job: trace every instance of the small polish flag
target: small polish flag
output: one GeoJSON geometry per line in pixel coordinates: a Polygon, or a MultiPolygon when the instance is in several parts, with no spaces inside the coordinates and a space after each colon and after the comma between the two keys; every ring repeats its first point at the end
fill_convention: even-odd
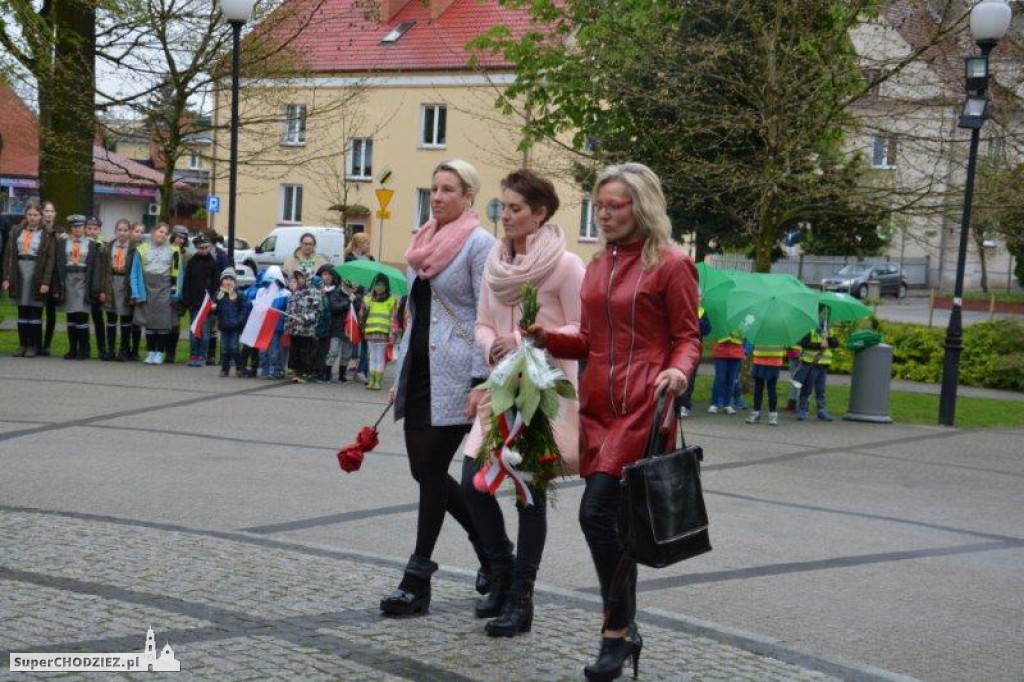
{"type": "Polygon", "coordinates": [[[345,323],[345,334],[352,344],[358,344],[362,342],[362,335],[358,319],[351,306],[350,308],[345,323]]]}
{"type": "Polygon", "coordinates": [[[264,351],[268,349],[278,323],[282,315],[282,311],[271,307],[254,308],[240,337],[240,342],[248,346],[264,351]]]}
{"type": "Polygon", "coordinates": [[[190,328],[191,332],[195,338],[201,338],[204,325],[206,320],[213,308],[213,301],[208,291],[207,291],[197,314],[190,328]]]}

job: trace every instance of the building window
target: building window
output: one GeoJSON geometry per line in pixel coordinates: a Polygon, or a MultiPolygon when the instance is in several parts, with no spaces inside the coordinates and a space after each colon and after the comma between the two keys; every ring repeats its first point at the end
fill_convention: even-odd
{"type": "Polygon", "coordinates": [[[890,136],[875,136],[873,141],[872,156],[872,167],[882,169],[892,168],[896,166],[897,142],[896,136],[888,135],[890,136]]]}
{"type": "Polygon", "coordinates": [[[430,219],[430,189],[418,188],[416,191],[416,209],[415,214],[416,218],[416,222],[413,227],[413,231],[416,231],[430,219]]]}
{"type": "Polygon", "coordinates": [[[592,204],[590,197],[585,197],[582,202],[581,210],[580,231],[580,236],[579,238],[581,242],[596,241],[598,237],[594,214],[592,204]]]}
{"type": "Polygon", "coordinates": [[[285,107],[283,137],[283,144],[290,145],[304,145],[306,141],[306,106],[299,104],[292,104],[285,107]]]}
{"type": "Polygon", "coordinates": [[[301,222],[302,218],[302,198],[303,190],[302,185],[285,184],[281,186],[281,222],[301,222]]]}
{"type": "Polygon", "coordinates": [[[196,153],[192,151],[189,155],[188,168],[194,170],[198,170],[202,168],[202,164],[201,157],[196,153]]]}
{"type": "Polygon", "coordinates": [[[880,84],[879,79],[881,71],[877,68],[862,68],[861,73],[867,88],[865,95],[870,98],[878,98],[880,94],[880,84]]]}
{"type": "Polygon", "coordinates": [[[422,131],[420,143],[422,147],[444,147],[446,143],[446,105],[421,105],[422,131]]]}
{"type": "Polygon", "coordinates": [[[351,138],[346,150],[346,179],[367,180],[372,179],[372,165],[373,143],[372,138],[351,138]]]}

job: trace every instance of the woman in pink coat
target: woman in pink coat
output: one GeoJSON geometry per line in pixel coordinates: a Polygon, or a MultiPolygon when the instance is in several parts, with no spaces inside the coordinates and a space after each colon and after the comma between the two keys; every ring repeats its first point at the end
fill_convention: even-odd
{"type": "MultiPolygon", "coordinates": [[[[476,338],[490,366],[522,344],[519,323],[521,316],[520,291],[527,282],[538,286],[538,324],[570,333],[578,333],[581,307],[580,290],[585,268],[579,257],[567,251],[561,227],[548,222],[560,204],[552,182],[529,171],[520,169],[502,180],[502,220],[505,236],[493,248],[485,267],[477,315],[476,338]]],[[[483,442],[486,427],[483,420],[486,408],[473,426],[466,445],[462,482],[466,500],[490,562],[491,591],[476,604],[475,616],[493,618],[484,628],[489,636],[513,636],[531,629],[533,613],[532,593],[546,538],[546,502],[543,492],[531,487],[535,505],[519,508],[518,550],[515,554],[506,533],[502,512],[493,495],[475,490],[472,481],[477,469],[474,460],[483,442]]],[[[579,445],[578,402],[559,399],[559,416],[552,426],[559,448],[572,473],[577,470],[579,445]]],[[[554,361],[575,387],[577,383],[577,363],[571,359],[554,361]]]]}

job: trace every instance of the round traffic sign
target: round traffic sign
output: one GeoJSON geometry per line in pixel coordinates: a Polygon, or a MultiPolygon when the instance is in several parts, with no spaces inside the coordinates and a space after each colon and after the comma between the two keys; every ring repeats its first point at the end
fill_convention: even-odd
{"type": "Polygon", "coordinates": [[[502,206],[501,201],[497,198],[493,198],[488,203],[486,209],[486,213],[489,220],[496,223],[500,220],[502,212],[502,206]]]}

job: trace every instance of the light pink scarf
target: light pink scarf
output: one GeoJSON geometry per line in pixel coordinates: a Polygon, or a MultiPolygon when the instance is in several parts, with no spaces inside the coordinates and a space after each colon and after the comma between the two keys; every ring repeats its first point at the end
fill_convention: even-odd
{"type": "Polygon", "coordinates": [[[539,228],[537,232],[527,238],[528,250],[526,254],[517,254],[513,261],[511,240],[506,237],[501,239],[495,246],[488,258],[485,268],[485,275],[489,286],[499,301],[507,305],[513,305],[519,302],[523,285],[529,283],[540,285],[554,271],[566,249],[565,239],[561,227],[552,223],[547,223],[539,228]]]}
{"type": "Polygon", "coordinates": [[[461,250],[467,239],[480,224],[479,218],[475,211],[468,210],[457,219],[439,227],[433,217],[417,231],[404,257],[409,266],[415,270],[421,279],[431,279],[446,268],[461,250]]]}

